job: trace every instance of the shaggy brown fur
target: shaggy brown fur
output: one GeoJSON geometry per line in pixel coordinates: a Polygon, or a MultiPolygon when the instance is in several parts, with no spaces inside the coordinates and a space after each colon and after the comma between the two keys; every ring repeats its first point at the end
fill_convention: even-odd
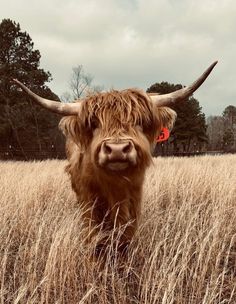
{"type": "Polygon", "coordinates": [[[159,108],[153,105],[149,98],[144,92],[134,89],[121,91],[113,91],[89,96],[83,101],[81,112],[76,116],[68,116],[63,118],[60,123],[60,127],[63,131],[67,138],[66,147],[69,163],[66,169],[71,177],[72,186],[77,196],[78,202],[84,209],[84,213],[85,221],[91,225],[96,226],[102,225],[102,229],[109,230],[120,226],[127,225],[121,238],[121,247],[129,243],[133,236],[137,227],[141,209],[141,205],[142,187],[144,178],[145,170],[151,162],[151,154],[150,150],[155,138],[163,127],[172,128],[176,115],[174,111],[169,108],[163,107],[159,108]],[[104,169],[98,166],[97,156],[100,145],[105,140],[111,140],[119,141],[126,138],[131,139],[137,151],[137,166],[119,171],[112,171],[104,169]]]}

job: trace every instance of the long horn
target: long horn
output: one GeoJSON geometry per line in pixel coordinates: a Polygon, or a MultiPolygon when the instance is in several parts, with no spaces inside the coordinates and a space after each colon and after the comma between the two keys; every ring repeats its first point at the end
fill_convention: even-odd
{"type": "Polygon", "coordinates": [[[152,92],[150,95],[148,94],[152,101],[158,106],[167,106],[172,105],[177,102],[181,101],[188,98],[189,97],[199,88],[211,72],[215,66],[218,62],[219,61],[216,61],[212,64],[211,64],[207,70],[191,85],[183,88],[171,93],[160,95],[156,94],[154,96],[152,92]]]}
{"type": "Polygon", "coordinates": [[[61,115],[76,115],[79,113],[81,106],[81,102],[75,103],[63,103],[56,101],[45,99],[34,93],[18,80],[17,79],[13,79],[14,82],[25,92],[31,97],[40,105],[45,108],[53,112],[57,113],[61,115]]]}

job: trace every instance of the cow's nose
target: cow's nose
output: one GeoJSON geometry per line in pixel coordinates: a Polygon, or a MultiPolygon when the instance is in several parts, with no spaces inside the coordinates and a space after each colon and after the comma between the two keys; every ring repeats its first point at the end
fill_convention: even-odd
{"type": "Polygon", "coordinates": [[[107,156],[109,160],[125,160],[128,154],[130,154],[134,148],[134,144],[130,141],[126,141],[128,142],[117,143],[103,142],[101,149],[103,153],[107,156]]]}

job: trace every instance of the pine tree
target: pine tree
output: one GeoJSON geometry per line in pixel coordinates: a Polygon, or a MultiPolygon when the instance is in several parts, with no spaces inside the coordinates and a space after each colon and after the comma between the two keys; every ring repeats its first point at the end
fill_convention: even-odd
{"type": "Polygon", "coordinates": [[[53,144],[55,145],[55,139],[59,136],[56,130],[59,117],[34,104],[23,92],[19,91],[12,81],[12,78],[16,78],[25,84],[36,93],[44,97],[51,99],[58,99],[56,95],[44,84],[52,80],[51,74],[40,68],[40,54],[39,50],[34,50],[34,44],[28,33],[21,31],[20,24],[8,19],[4,19],[0,24],[0,119],[0,144],[2,148],[10,147],[14,149],[20,149],[22,154],[26,156],[26,150],[31,149],[42,150],[47,148],[53,144]]]}

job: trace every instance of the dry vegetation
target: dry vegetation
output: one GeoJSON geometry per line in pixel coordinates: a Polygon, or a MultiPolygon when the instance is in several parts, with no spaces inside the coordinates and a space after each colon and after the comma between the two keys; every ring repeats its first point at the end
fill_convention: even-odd
{"type": "Polygon", "coordinates": [[[204,303],[236,303],[236,155],[191,158],[159,158],[154,160],[154,165],[148,170],[144,191],[142,221],[125,263],[119,260],[114,253],[110,253],[105,265],[99,267],[98,262],[92,261],[90,257],[94,249],[95,241],[88,246],[83,242],[86,231],[81,220],[81,212],[76,204],[75,197],[71,189],[69,180],[63,170],[65,165],[65,161],[50,161],[26,163],[16,162],[0,162],[0,185],[1,189],[0,220],[0,303],[54,303],[72,304],[77,303],[167,303],[195,304],[204,303]]]}

